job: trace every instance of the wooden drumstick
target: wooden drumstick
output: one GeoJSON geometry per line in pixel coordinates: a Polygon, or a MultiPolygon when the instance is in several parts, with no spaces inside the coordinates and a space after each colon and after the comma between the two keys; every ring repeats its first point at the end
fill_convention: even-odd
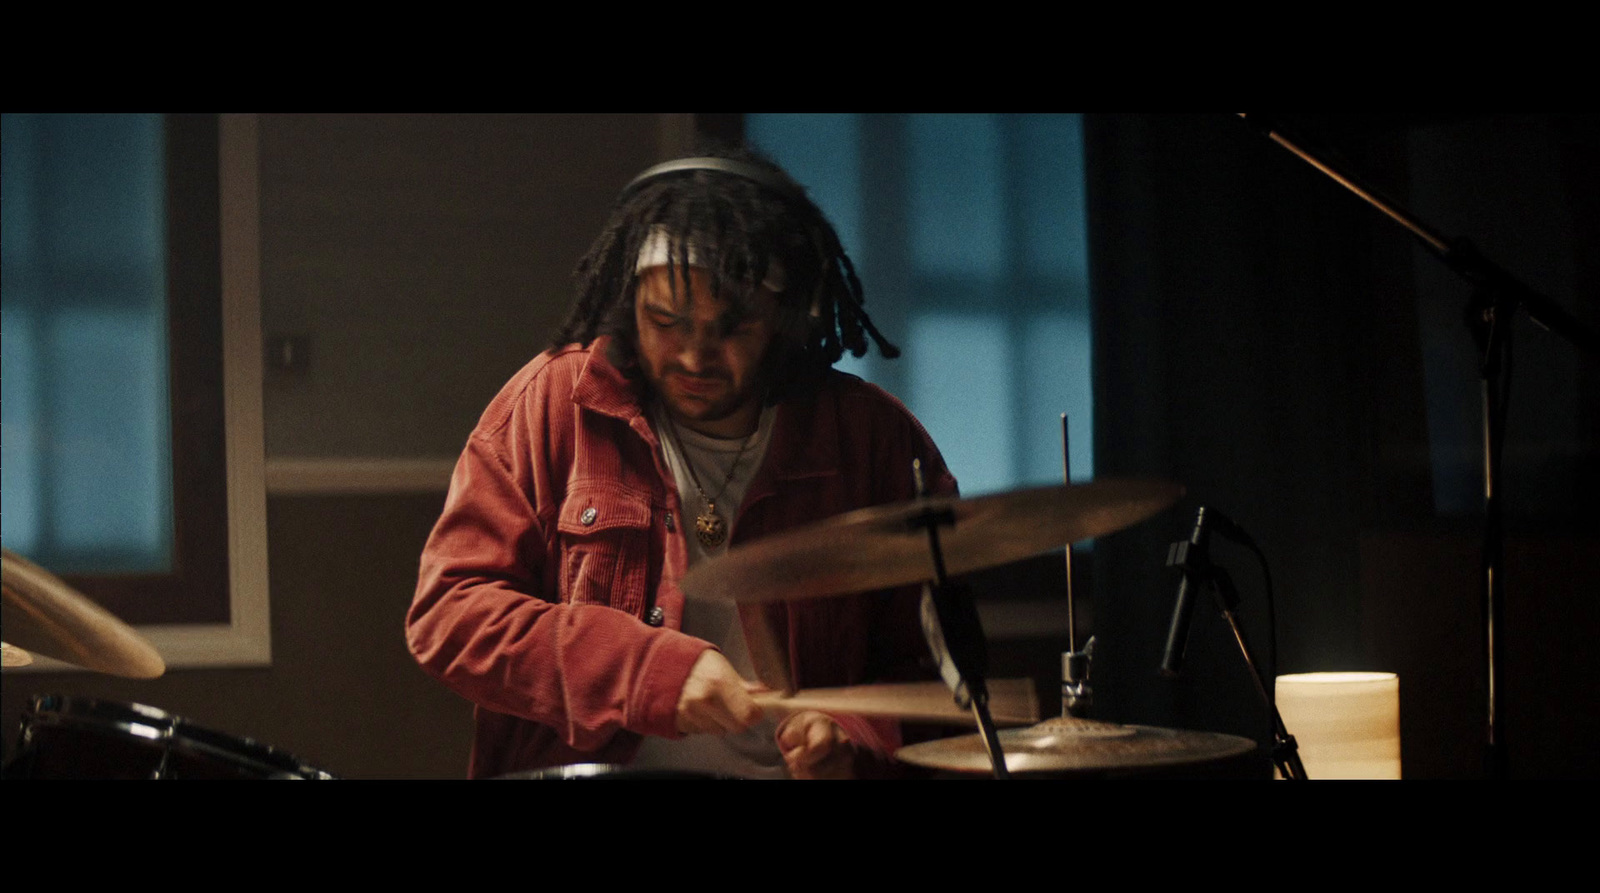
{"type": "MultiPolygon", "coordinates": [[[[959,708],[951,699],[949,689],[941,682],[884,683],[834,688],[803,689],[787,695],[777,691],[753,693],[751,698],[768,713],[783,714],[806,710],[966,726],[975,725],[971,712],[959,708]]],[[[1033,679],[989,679],[989,709],[997,725],[1026,726],[1039,722],[1038,700],[1033,679]]]]}

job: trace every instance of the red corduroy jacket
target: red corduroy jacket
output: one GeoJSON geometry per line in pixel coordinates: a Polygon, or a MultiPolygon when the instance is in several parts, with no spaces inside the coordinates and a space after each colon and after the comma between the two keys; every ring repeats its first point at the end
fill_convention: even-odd
{"type": "MultiPolygon", "coordinates": [[[[679,632],[685,599],[677,584],[687,569],[686,528],[676,487],[643,404],[644,385],[623,375],[606,355],[604,337],[587,349],[574,345],[541,354],[520,371],[487,407],[458,462],[443,512],[422,553],[418,587],[407,620],[407,641],[420,666],[477,706],[469,776],[482,777],[577,762],[627,763],[644,734],[676,737],[676,702],[693,664],[711,644],[679,632]]],[[[957,485],[922,426],[893,396],[857,378],[833,371],[813,394],[779,404],[766,457],[738,510],[734,544],[855,509],[914,498],[911,459],[920,458],[932,493],[953,494],[957,485]]],[[[780,642],[787,640],[795,685],[804,689],[926,677],[927,650],[918,621],[918,589],[741,608],[766,611],[780,642]]],[[[886,756],[899,744],[896,725],[835,716],[855,742],[886,756]]]]}

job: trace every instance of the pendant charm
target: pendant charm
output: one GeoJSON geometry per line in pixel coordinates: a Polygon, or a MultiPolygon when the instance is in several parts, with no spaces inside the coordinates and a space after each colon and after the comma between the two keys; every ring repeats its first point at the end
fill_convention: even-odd
{"type": "Polygon", "coordinates": [[[722,545],[726,539],[727,533],[726,522],[716,511],[715,502],[707,501],[706,510],[696,518],[696,534],[703,547],[709,551],[722,545]]]}

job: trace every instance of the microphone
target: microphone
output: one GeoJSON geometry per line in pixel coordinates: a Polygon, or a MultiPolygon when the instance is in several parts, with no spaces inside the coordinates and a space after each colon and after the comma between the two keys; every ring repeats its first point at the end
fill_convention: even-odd
{"type": "Polygon", "coordinates": [[[1186,645],[1195,592],[1209,573],[1210,565],[1208,548],[1210,532],[1209,525],[1213,517],[1221,517],[1203,506],[1198,509],[1195,524],[1188,540],[1173,543],[1169,549],[1167,567],[1178,566],[1182,572],[1160,672],[1169,677],[1178,675],[1186,645]]]}

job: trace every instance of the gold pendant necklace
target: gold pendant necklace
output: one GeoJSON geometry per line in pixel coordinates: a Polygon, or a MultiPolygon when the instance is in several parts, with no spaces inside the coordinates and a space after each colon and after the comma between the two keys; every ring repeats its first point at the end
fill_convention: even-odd
{"type": "Polygon", "coordinates": [[[702,490],[700,495],[705,501],[705,510],[696,517],[696,534],[705,549],[712,550],[722,545],[726,538],[726,522],[717,512],[714,500],[706,498],[702,490]]]}
{"type": "Polygon", "coordinates": [[[720,547],[727,540],[727,524],[716,508],[716,500],[726,492],[753,437],[745,437],[732,465],[726,475],[721,487],[715,496],[708,496],[700,483],[691,458],[685,448],[668,408],[664,413],[675,445],[697,491],[705,506],[704,510],[696,517],[696,535],[705,550],[709,551],[720,547]]]}

